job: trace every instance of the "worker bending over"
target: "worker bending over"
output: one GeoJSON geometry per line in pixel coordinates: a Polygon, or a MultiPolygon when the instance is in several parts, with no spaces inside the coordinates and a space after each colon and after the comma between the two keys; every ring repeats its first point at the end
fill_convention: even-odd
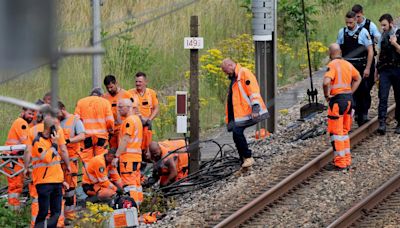
{"type": "Polygon", "coordinates": [[[88,200],[93,202],[104,201],[110,200],[116,193],[123,194],[122,181],[116,167],[112,166],[112,162],[115,157],[116,150],[110,149],[107,153],[95,156],[94,158],[89,161],[87,167],[83,171],[82,187],[85,193],[89,196],[88,200]]]}
{"type": "Polygon", "coordinates": [[[167,141],[157,142],[154,141],[150,143],[149,150],[151,154],[151,158],[155,165],[154,169],[158,175],[155,176],[156,179],[160,178],[160,186],[166,186],[170,184],[187,176],[188,174],[188,155],[185,140],[165,140],[167,141]]]}

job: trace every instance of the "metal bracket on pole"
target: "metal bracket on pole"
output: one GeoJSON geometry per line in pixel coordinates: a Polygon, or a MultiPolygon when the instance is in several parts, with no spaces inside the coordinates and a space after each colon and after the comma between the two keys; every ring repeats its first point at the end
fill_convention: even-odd
{"type": "Polygon", "coordinates": [[[4,162],[0,163],[0,173],[5,175],[10,178],[14,177],[24,172],[24,164],[21,164],[18,160],[23,158],[23,156],[21,155],[11,155],[3,151],[25,151],[26,149],[26,145],[22,144],[18,145],[6,146],[0,146],[0,151],[2,151],[1,155],[0,153],[0,159],[4,162]],[[21,168],[17,171],[15,171],[15,166],[20,166],[21,168]],[[10,166],[14,168],[9,168],[10,166]]]}

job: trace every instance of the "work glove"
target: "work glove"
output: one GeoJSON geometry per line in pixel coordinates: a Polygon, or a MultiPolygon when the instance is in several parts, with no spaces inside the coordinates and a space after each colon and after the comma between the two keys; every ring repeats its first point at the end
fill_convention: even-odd
{"type": "Polygon", "coordinates": [[[234,121],[230,121],[227,125],[227,130],[228,132],[232,132],[234,127],[235,127],[235,125],[234,121]]]}
{"type": "Polygon", "coordinates": [[[124,190],[122,188],[118,188],[116,191],[117,194],[121,196],[122,195],[124,194],[124,190]]]}
{"type": "Polygon", "coordinates": [[[259,116],[260,109],[260,105],[258,104],[256,104],[252,106],[252,114],[251,114],[253,119],[257,119],[260,115],[259,116]]]}
{"type": "Polygon", "coordinates": [[[147,126],[149,130],[152,130],[152,121],[149,119],[147,119],[145,125],[146,126],[147,126]]]}
{"type": "Polygon", "coordinates": [[[112,166],[117,167],[118,167],[118,163],[119,159],[120,158],[116,157],[112,160],[112,166]]]}

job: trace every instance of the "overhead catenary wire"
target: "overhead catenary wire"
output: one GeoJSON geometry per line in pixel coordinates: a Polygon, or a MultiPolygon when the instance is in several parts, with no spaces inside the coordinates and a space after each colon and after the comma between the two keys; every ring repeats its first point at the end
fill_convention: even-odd
{"type": "MultiPolygon", "coordinates": [[[[144,21],[129,28],[119,32],[106,37],[102,39],[95,43],[93,44],[97,44],[102,42],[108,40],[112,39],[120,35],[125,33],[134,31],[136,29],[146,25],[154,21],[162,18],[178,11],[200,0],[191,0],[181,5],[177,4],[175,4],[179,6],[169,11],[159,15],[155,17],[144,21]]],[[[11,76],[3,80],[0,77],[0,83],[3,83],[22,76],[33,71],[42,67],[50,64],[51,62],[52,61],[48,61],[41,64],[35,66],[24,71],[11,76]]],[[[127,18],[124,19],[128,20],[127,18]]]]}
{"type": "Polygon", "coordinates": [[[138,24],[136,24],[131,27],[106,37],[95,43],[94,44],[100,43],[118,36],[125,33],[131,32],[135,29],[139,28],[148,24],[154,21],[162,18],[180,10],[200,0],[191,0],[169,11],[162,14],[158,15],[153,18],[146,20],[138,24]]]}
{"type": "Polygon", "coordinates": [[[130,12],[125,16],[117,19],[106,22],[104,22],[99,26],[92,26],[84,28],[79,30],[73,31],[66,31],[60,32],[59,36],[65,37],[70,36],[77,35],[88,32],[92,32],[94,28],[107,28],[113,26],[117,24],[126,22],[133,19],[138,19],[142,17],[145,17],[151,14],[171,8],[179,5],[188,0],[185,0],[178,3],[177,2],[155,8],[149,10],[145,10],[139,13],[135,14],[133,14],[130,12]]]}

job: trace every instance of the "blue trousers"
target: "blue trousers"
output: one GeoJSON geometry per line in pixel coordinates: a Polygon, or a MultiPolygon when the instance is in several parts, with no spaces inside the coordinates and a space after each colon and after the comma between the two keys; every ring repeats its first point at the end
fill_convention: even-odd
{"type": "Polygon", "coordinates": [[[393,86],[395,101],[396,102],[395,117],[398,122],[400,121],[400,68],[393,68],[395,67],[387,69],[383,69],[379,71],[379,95],[378,118],[381,120],[385,120],[387,116],[388,100],[389,93],[391,85],[392,86],[393,86]]]}
{"type": "Polygon", "coordinates": [[[50,183],[48,184],[37,184],[36,189],[38,194],[38,198],[39,210],[35,223],[35,227],[45,227],[45,223],[48,212],[50,208],[50,217],[47,221],[47,228],[56,228],[58,219],[61,213],[62,205],[62,183],[50,183]]]}
{"type": "Polygon", "coordinates": [[[233,140],[235,144],[238,151],[239,155],[242,161],[245,158],[250,158],[251,156],[251,151],[248,147],[247,141],[245,136],[244,135],[244,131],[246,127],[241,127],[235,126],[232,131],[233,135],[233,140]]]}

